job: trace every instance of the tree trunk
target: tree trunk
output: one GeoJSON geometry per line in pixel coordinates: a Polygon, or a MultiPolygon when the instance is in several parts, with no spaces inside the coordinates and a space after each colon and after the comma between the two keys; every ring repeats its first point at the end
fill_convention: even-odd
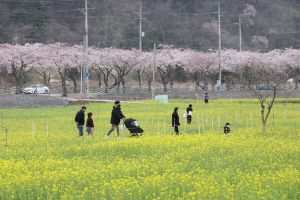
{"type": "Polygon", "coordinates": [[[151,74],[151,76],[147,73],[146,72],[147,79],[148,91],[150,92],[152,89],[152,85],[151,85],[153,78],[151,74]]]}
{"type": "Polygon", "coordinates": [[[142,90],[142,79],[140,77],[138,81],[139,83],[139,88],[141,92],[142,90]]]}
{"type": "Polygon", "coordinates": [[[215,88],[215,83],[213,79],[211,81],[211,85],[213,91],[215,88]]]}
{"type": "Polygon", "coordinates": [[[63,93],[63,97],[67,97],[67,90],[66,79],[62,78],[62,85],[63,93]]]}
{"type": "Polygon", "coordinates": [[[204,90],[207,91],[208,91],[208,81],[206,79],[204,85],[204,90]]]}
{"type": "Polygon", "coordinates": [[[99,90],[102,86],[101,75],[98,76],[97,74],[98,82],[98,84],[99,90]]]}
{"type": "Polygon", "coordinates": [[[200,81],[201,80],[197,79],[195,81],[195,91],[198,92],[200,91],[200,81]]]}
{"type": "Polygon", "coordinates": [[[43,82],[45,86],[49,86],[47,84],[47,76],[46,72],[43,72],[43,82]]]}
{"type": "Polygon", "coordinates": [[[153,89],[151,89],[152,87],[151,82],[153,81],[149,80],[147,81],[148,83],[148,90],[149,92],[153,89]]]}
{"type": "Polygon", "coordinates": [[[117,86],[117,94],[121,93],[120,92],[120,83],[118,83],[117,86]]]}
{"type": "Polygon", "coordinates": [[[174,81],[172,78],[170,81],[170,90],[173,91],[174,81]]]}
{"type": "Polygon", "coordinates": [[[103,80],[105,87],[105,93],[108,93],[108,86],[109,82],[108,84],[108,78],[106,77],[108,77],[105,73],[103,79],[103,80]]]}
{"type": "Polygon", "coordinates": [[[67,96],[67,91],[66,76],[66,71],[65,69],[61,69],[61,67],[58,71],[59,74],[61,79],[62,85],[63,94],[62,95],[63,97],[67,97],[68,95],[67,96]]]}
{"type": "Polygon", "coordinates": [[[168,91],[168,87],[167,83],[163,83],[163,91],[166,92],[168,91]]]}
{"type": "Polygon", "coordinates": [[[267,130],[266,129],[265,113],[265,105],[264,107],[263,103],[261,103],[261,118],[263,127],[263,131],[267,130]]]}
{"type": "Polygon", "coordinates": [[[142,91],[142,74],[140,70],[138,70],[137,73],[137,75],[139,86],[140,91],[142,91]]]}
{"type": "Polygon", "coordinates": [[[75,93],[79,92],[77,90],[77,80],[75,78],[73,81],[72,79],[74,87],[74,88],[73,92],[74,90],[74,94],[75,93]]]}
{"type": "Polygon", "coordinates": [[[22,82],[21,78],[17,77],[15,77],[16,83],[16,94],[19,94],[22,87],[22,82]]]}
{"type": "Polygon", "coordinates": [[[265,113],[265,107],[264,103],[266,102],[267,98],[262,98],[260,95],[259,100],[261,104],[261,115],[262,119],[263,131],[267,130],[266,129],[267,121],[270,114],[276,98],[277,92],[278,94],[278,89],[279,85],[278,85],[274,87],[273,86],[272,96],[269,102],[268,104],[267,102],[268,107],[267,105],[267,113],[265,113]]]}
{"type": "Polygon", "coordinates": [[[122,86],[122,92],[125,93],[126,93],[126,87],[124,78],[121,82],[122,86]]]}
{"type": "Polygon", "coordinates": [[[48,86],[50,86],[51,74],[50,70],[49,69],[48,77],[46,82],[46,86],[50,87],[48,86]]]}
{"type": "Polygon", "coordinates": [[[167,92],[168,90],[168,83],[170,82],[167,81],[167,77],[166,79],[163,75],[161,78],[162,78],[163,90],[163,92],[167,92]]]}
{"type": "Polygon", "coordinates": [[[103,80],[105,87],[105,91],[103,92],[108,93],[109,89],[109,85],[108,80],[104,74],[104,80],[103,80]]]}

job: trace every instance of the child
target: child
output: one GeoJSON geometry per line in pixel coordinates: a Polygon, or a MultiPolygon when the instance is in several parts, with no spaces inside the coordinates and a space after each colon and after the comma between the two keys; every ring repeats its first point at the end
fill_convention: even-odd
{"type": "Polygon", "coordinates": [[[209,97],[207,92],[205,92],[204,98],[204,102],[207,103],[208,103],[209,97]]]}
{"type": "Polygon", "coordinates": [[[187,124],[191,124],[192,119],[192,115],[193,109],[192,108],[192,104],[190,104],[188,108],[187,107],[186,112],[187,124]]]}
{"type": "Polygon", "coordinates": [[[224,127],[224,133],[226,134],[230,133],[230,123],[227,122],[224,127]]]}
{"type": "Polygon", "coordinates": [[[87,135],[94,136],[94,125],[92,117],[92,113],[90,111],[88,114],[88,118],[86,122],[86,132],[89,134],[87,135]]]}
{"type": "Polygon", "coordinates": [[[175,107],[173,112],[172,115],[172,127],[174,127],[174,131],[176,135],[179,135],[179,131],[178,126],[180,126],[178,111],[178,107],[175,107]]]}

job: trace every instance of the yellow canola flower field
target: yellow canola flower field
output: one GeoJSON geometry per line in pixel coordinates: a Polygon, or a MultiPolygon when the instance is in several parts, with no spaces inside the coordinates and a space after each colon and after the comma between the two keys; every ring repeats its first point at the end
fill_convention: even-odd
{"type": "MultiPolygon", "coordinates": [[[[258,121],[251,121],[251,113],[248,119],[241,119],[235,122],[236,112],[231,113],[232,118],[223,109],[224,105],[230,107],[237,103],[226,100],[220,100],[207,107],[199,105],[200,111],[196,111],[198,102],[192,102],[196,107],[192,126],[187,126],[182,118],[181,136],[170,135],[172,131],[169,116],[173,107],[179,105],[183,109],[188,102],[183,101],[179,102],[175,101],[165,105],[143,102],[149,106],[138,104],[123,104],[123,114],[136,116],[145,131],[144,137],[136,138],[129,138],[126,131],[122,132],[122,139],[117,139],[113,136],[107,139],[102,136],[109,127],[110,106],[106,104],[89,104],[87,109],[94,110],[101,109],[103,114],[95,114],[94,119],[96,126],[95,139],[88,137],[76,138],[76,128],[72,122],[78,106],[29,109],[9,109],[3,110],[2,127],[10,127],[7,148],[5,145],[6,139],[1,131],[0,178],[0,199],[146,199],[188,199],[300,199],[300,161],[299,126],[292,120],[299,120],[299,115],[295,108],[300,108],[300,104],[292,105],[280,104],[276,105],[282,112],[278,118],[274,117],[274,126],[270,122],[268,132],[262,132],[258,121]],[[202,118],[202,112],[217,119],[226,117],[236,125],[230,135],[224,135],[216,119],[213,123],[210,118],[202,118]]],[[[258,106],[248,99],[240,105],[238,115],[243,116],[241,112],[250,113],[258,106]]]]}

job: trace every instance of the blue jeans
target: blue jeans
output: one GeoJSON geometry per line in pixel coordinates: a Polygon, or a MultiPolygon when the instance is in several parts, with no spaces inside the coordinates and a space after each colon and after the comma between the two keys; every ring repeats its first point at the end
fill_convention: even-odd
{"type": "Polygon", "coordinates": [[[83,130],[84,126],[82,125],[77,125],[78,130],[79,132],[79,136],[83,136],[83,132],[85,132],[83,130]]]}

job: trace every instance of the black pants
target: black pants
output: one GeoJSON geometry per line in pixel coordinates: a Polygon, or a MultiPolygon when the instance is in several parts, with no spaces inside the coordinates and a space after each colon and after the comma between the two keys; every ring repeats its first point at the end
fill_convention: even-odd
{"type": "Polygon", "coordinates": [[[176,135],[179,135],[179,130],[178,126],[174,126],[174,131],[176,135]]]}
{"type": "Polygon", "coordinates": [[[190,116],[189,114],[187,117],[187,124],[191,124],[192,118],[191,114],[190,116]]]}

